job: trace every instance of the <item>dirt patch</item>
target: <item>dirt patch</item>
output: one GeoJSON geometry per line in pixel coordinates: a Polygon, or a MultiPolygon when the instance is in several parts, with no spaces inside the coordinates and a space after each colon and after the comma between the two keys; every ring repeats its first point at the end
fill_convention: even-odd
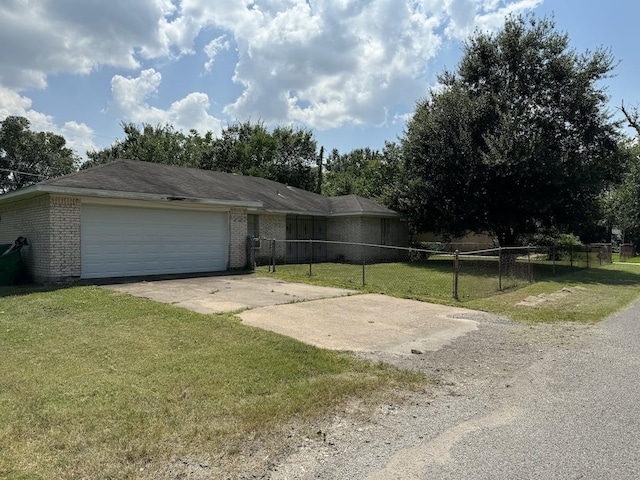
{"type": "Polygon", "coordinates": [[[586,288],[578,286],[572,287],[565,287],[558,291],[550,294],[542,293],[538,295],[526,297],[523,301],[516,303],[517,306],[532,308],[540,307],[541,305],[558,302],[577,292],[583,292],[587,290],[586,288]]]}

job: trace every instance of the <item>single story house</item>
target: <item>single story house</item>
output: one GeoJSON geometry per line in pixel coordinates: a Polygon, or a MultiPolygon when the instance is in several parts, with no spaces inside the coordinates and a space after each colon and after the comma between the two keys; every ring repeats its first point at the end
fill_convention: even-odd
{"type": "MultiPolygon", "coordinates": [[[[222,271],[245,268],[247,264],[247,236],[284,240],[305,240],[309,239],[393,245],[406,245],[408,241],[407,229],[397,213],[367,199],[356,196],[327,197],[262,178],[129,160],[118,160],[110,163],[39,183],[25,188],[0,195],[0,243],[11,243],[19,236],[27,237],[31,245],[23,250],[23,256],[35,280],[41,282],[55,282],[83,279],[222,271]]],[[[278,242],[276,255],[279,259],[294,262],[303,258],[308,244],[278,242]]],[[[317,260],[349,259],[349,251],[329,245],[313,254],[317,260]]]]}

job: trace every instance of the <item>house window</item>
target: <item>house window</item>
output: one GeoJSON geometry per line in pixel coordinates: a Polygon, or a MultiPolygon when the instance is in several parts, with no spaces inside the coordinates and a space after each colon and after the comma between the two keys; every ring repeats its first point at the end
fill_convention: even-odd
{"type": "Polygon", "coordinates": [[[259,231],[259,215],[253,214],[247,214],[247,235],[251,237],[257,238],[260,236],[259,231]]]}
{"type": "Polygon", "coordinates": [[[391,219],[387,218],[381,218],[381,245],[390,245],[391,229],[391,219]]]}

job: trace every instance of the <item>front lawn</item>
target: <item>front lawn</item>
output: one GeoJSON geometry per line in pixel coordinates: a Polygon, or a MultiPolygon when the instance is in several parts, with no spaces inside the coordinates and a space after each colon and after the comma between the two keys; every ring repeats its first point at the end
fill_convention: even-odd
{"type": "Polygon", "coordinates": [[[516,321],[535,322],[573,321],[588,323],[596,322],[621,309],[640,295],[640,265],[617,264],[593,267],[588,269],[572,269],[565,264],[550,265],[546,262],[532,265],[533,284],[522,278],[503,278],[504,291],[499,292],[496,261],[464,259],[460,261],[459,300],[452,299],[452,275],[451,260],[446,258],[434,258],[422,263],[386,263],[367,265],[365,270],[366,282],[362,288],[362,266],[330,263],[313,265],[311,277],[308,265],[289,265],[277,266],[276,273],[268,273],[266,267],[259,267],[256,274],[274,276],[286,280],[349,288],[401,297],[460,306],[505,315],[516,321]],[[533,307],[517,305],[528,297],[548,295],[549,299],[533,307]],[[571,289],[571,294],[563,295],[562,289],[571,289]]]}
{"type": "Polygon", "coordinates": [[[306,423],[352,397],[367,397],[400,385],[417,385],[424,381],[420,377],[381,365],[374,365],[343,354],[323,350],[265,331],[245,326],[233,315],[205,315],[93,287],[77,287],[48,292],[25,289],[0,289],[0,471],[0,478],[157,478],[165,476],[169,464],[180,458],[198,459],[217,478],[225,477],[221,465],[227,465],[252,442],[264,445],[287,425],[306,423]]]}

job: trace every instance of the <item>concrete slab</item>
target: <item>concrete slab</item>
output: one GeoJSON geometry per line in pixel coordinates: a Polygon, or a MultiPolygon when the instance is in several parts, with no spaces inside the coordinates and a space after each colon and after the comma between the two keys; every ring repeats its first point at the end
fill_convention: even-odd
{"type": "Polygon", "coordinates": [[[270,330],[322,348],[337,350],[410,354],[412,350],[425,351],[435,351],[455,338],[477,329],[478,322],[467,318],[477,313],[470,310],[409,300],[374,294],[352,296],[311,301],[302,303],[266,307],[242,312],[240,316],[245,324],[270,330]]]}
{"type": "Polygon", "coordinates": [[[201,313],[218,313],[281,304],[355,294],[357,291],[295,283],[290,283],[275,279],[250,275],[233,275],[150,281],[102,285],[106,288],[157,301],[177,305],[201,313]]]}

